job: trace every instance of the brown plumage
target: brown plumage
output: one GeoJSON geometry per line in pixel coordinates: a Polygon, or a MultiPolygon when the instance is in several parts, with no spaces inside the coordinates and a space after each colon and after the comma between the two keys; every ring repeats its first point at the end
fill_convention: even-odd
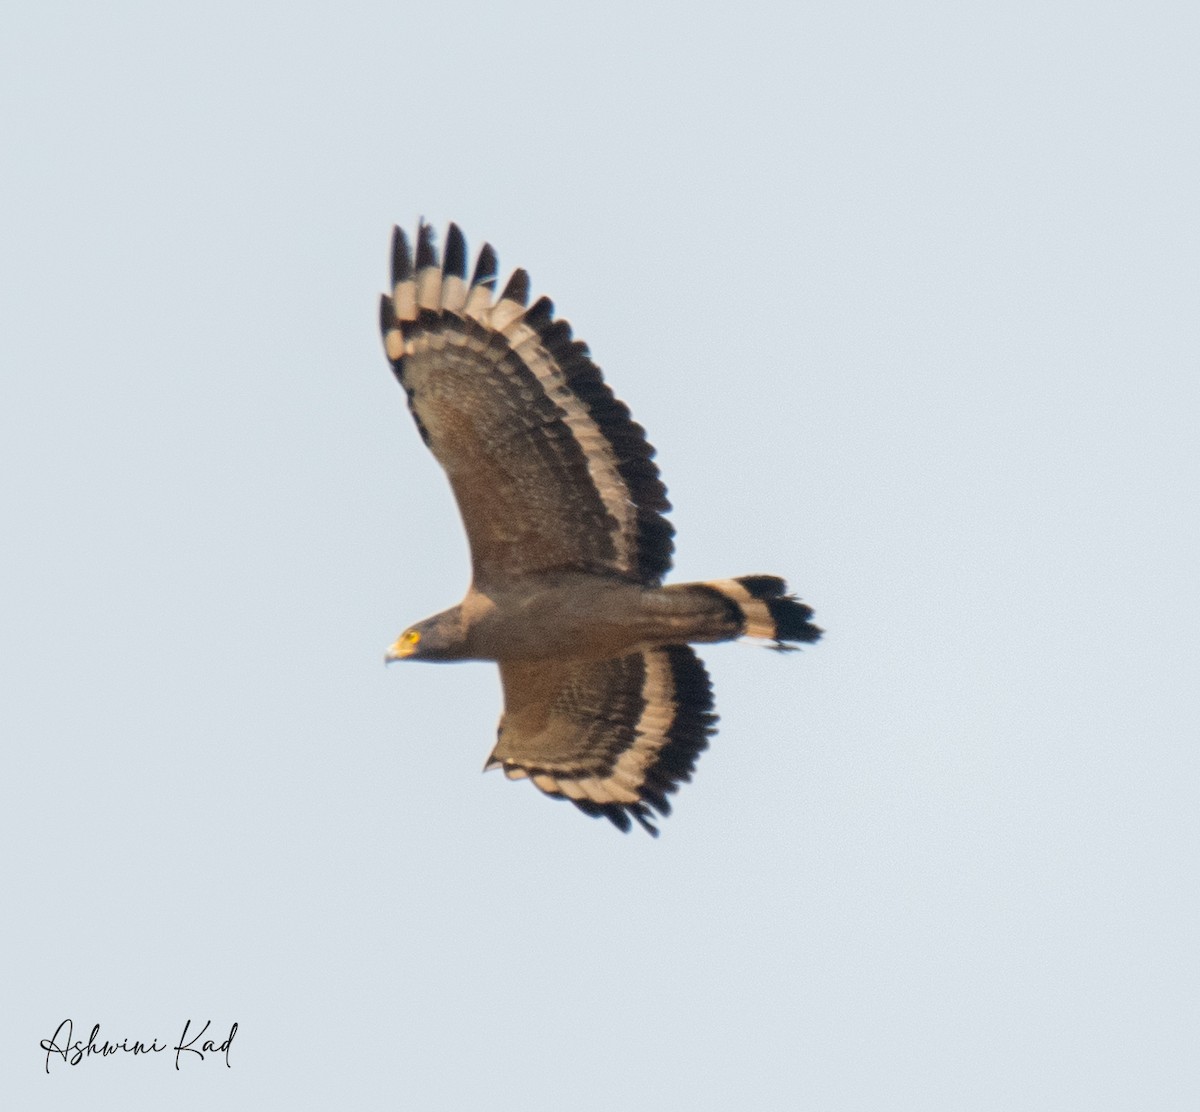
{"type": "Polygon", "coordinates": [[[711,683],[689,643],[724,641],[745,635],[769,639],[780,649],[820,638],[809,608],[787,593],[783,580],[769,575],[662,587],[671,560],[673,530],[662,514],[670,507],[643,430],[604,382],[599,370],[545,297],[528,307],[528,277],[518,269],[495,302],[496,255],[486,244],[468,282],[464,237],[452,223],[441,264],[429,225],[420,225],[415,262],[407,237],[397,227],[393,244],[393,290],[380,302],[384,346],[423,438],[448,475],[470,543],[473,581],[462,604],[409,628],[390,649],[387,659],[490,660],[499,662],[506,706],[489,764],[628,830],[631,818],[656,835],[651,813],[669,814],[668,794],[688,779],[714,728],[711,683]]]}

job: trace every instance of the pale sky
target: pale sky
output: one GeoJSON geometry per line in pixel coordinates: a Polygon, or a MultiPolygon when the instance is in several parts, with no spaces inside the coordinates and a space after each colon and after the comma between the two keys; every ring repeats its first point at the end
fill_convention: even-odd
{"type": "Polygon", "coordinates": [[[1196,510],[1200,337],[1198,17],[1183,4],[745,4],[362,3],[30,4],[12,10],[0,41],[3,447],[3,939],[0,1096],[19,1109],[682,1110],[1190,1110],[1200,1106],[1197,844],[1200,833],[1200,538],[1196,510]],[[657,447],[678,533],[675,580],[775,572],[814,606],[826,640],[787,657],[747,645],[705,647],[721,728],[657,840],[618,831],[482,768],[501,708],[494,666],[382,665],[383,650],[405,625],[458,601],[468,582],[467,548],[446,481],[414,430],[376,334],[392,223],[454,221],[555,300],[657,447]],[[229,1063],[123,1055],[66,1066],[37,1047],[68,1017],[80,1036],[176,1043],[186,1020],[237,1031],[229,1063]]]}

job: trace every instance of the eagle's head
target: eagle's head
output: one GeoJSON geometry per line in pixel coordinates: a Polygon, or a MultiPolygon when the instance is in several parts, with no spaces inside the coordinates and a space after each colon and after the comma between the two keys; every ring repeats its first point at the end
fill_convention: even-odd
{"type": "Polygon", "coordinates": [[[455,607],[411,626],[404,631],[390,647],[385,657],[385,663],[411,658],[429,660],[453,660],[462,659],[464,655],[464,625],[460,608],[455,607]]]}

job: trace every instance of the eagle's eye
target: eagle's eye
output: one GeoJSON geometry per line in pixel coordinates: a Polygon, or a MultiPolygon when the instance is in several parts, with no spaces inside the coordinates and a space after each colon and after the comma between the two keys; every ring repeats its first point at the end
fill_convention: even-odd
{"type": "Polygon", "coordinates": [[[416,629],[409,629],[401,636],[401,642],[407,645],[415,645],[420,641],[421,635],[416,629]]]}

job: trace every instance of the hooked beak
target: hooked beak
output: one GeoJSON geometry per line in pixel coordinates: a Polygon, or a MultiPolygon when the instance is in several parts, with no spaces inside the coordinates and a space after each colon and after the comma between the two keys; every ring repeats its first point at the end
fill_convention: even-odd
{"type": "Polygon", "coordinates": [[[403,643],[399,640],[392,644],[385,655],[385,664],[389,664],[406,658],[412,655],[415,649],[415,645],[411,643],[403,643]]]}

